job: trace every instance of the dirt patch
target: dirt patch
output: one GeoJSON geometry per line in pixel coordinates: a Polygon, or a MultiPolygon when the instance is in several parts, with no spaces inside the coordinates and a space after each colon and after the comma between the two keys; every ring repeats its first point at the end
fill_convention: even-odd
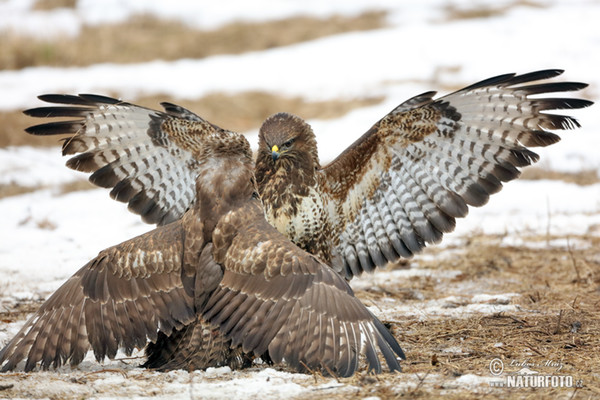
{"type": "Polygon", "coordinates": [[[386,12],[364,12],[356,16],[333,16],[328,18],[292,17],[281,20],[256,23],[240,22],[232,23],[211,31],[200,31],[177,21],[162,20],[152,16],[142,15],[135,16],[123,23],[92,26],[84,26],[77,38],[64,37],[48,40],[27,37],[9,32],[4,32],[0,47],[0,69],[18,69],[34,66],[85,66],[97,63],[132,63],[156,60],[174,60],[184,58],[201,58],[218,54],[237,54],[250,51],[257,51],[316,39],[322,37],[347,32],[377,29],[385,26],[386,12]]]}

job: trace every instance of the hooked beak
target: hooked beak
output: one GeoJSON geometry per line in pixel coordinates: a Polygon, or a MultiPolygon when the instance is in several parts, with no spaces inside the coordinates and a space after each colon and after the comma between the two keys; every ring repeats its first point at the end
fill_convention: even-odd
{"type": "Polygon", "coordinates": [[[278,146],[276,145],[274,145],[271,150],[272,152],[272,158],[274,162],[278,159],[280,155],[278,146]]]}

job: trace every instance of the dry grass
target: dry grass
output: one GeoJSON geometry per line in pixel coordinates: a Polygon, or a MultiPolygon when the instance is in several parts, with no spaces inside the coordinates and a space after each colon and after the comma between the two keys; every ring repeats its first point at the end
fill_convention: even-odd
{"type": "MultiPolygon", "coordinates": [[[[355,397],[376,396],[383,398],[437,398],[444,396],[452,399],[501,398],[556,398],[592,398],[600,394],[600,358],[596,357],[600,344],[600,256],[597,251],[600,246],[600,238],[589,236],[570,238],[588,246],[576,251],[569,246],[533,248],[501,246],[501,237],[475,236],[453,249],[430,248],[425,253],[437,255],[433,261],[416,260],[419,267],[442,271],[449,270],[462,272],[454,278],[420,277],[387,285],[383,291],[358,291],[357,295],[368,302],[384,304],[383,297],[420,308],[420,302],[453,296],[466,298],[475,293],[517,293],[510,303],[516,305],[518,311],[493,314],[473,314],[463,317],[417,316],[391,316],[387,322],[407,353],[402,375],[368,379],[359,375],[349,380],[360,388],[355,397]],[[507,374],[521,369],[510,362],[530,362],[540,374],[571,375],[575,381],[580,380],[585,387],[577,389],[516,389],[493,388],[483,384],[475,389],[458,386],[455,379],[469,373],[490,378],[489,365],[494,357],[503,360],[507,374]],[[395,389],[410,378],[416,379],[418,383],[413,389],[395,389]],[[549,361],[562,365],[562,369],[544,365],[549,361]],[[415,299],[415,291],[422,299],[415,299]]],[[[533,244],[556,238],[523,237],[533,244]]],[[[465,306],[466,303],[448,304],[449,308],[465,306]]]]}
{"type": "Polygon", "coordinates": [[[48,189],[51,188],[58,189],[57,195],[64,195],[73,192],[94,189],[98,188],[86,180],[83,179],[58,185],[58,188],[54,185],[50,186],[46,185],[30,186],[24,186],[17,183],[0,184],[0,199],[13,196],[29,193],[40,190],[48,189]]]}
{"type": "Polygon", "coordinates": [[[11,323],[26,318],[30,314],[36,311],[42,304],[45,301],[41,299],[37,299],[35,300],[30,300],[19,302],[15,304],[9,309],[0,310],[0,322],[5,323],[11,323]]]}
{"type": "Polygon", "coordinates": [[[22,111],[0,111],[0,126],[3,126],[0,130],[0,148],[11,146],[21,146],[25,145],[38,147],[55,146],[59,144],[60,136],[49,137],[39,136],[33,136],[24,132],[25,128],[34,124],[39,120],[27,116],[22,113],[22,111]]]}
{"type": "Polygon", "coordinates": [[[531,180],[541,180],[545,179],[554,180],[558,180],[583,186],[595,184],[600,182],[600,178],[598,175],[598,171],[594,169],[584,170],[576,172],[567,172],[553,171],[535,167],[531,167],[524,169],[520,179],[531,180]]]}
{"type": "Polygon", "coordinates": [[[202,31],[194,29],[177,21],[168,21],[145,15],[136,16],[124,23],[93,26],[85,26],[76,38],[63,37],[59,39],[47,40],[32,38],[5,32],[0,43],[0,69],[19,69],[32,66],[83,66],[98,63],[129,63],[149,61],[157,59],[170,60],[185,58],[201,58],[218,54],[236,54],[244,52],[261,50],[298,43],[344,32],[370,30],[385,26],[385,12],[368,12],[355,16],[336,16],[322,19],[307,17],[293,17],[282,20],[254,23],[239,22],[229,24],[213,31],[202,31]]]}
{"type": "Polygon", "coordinates": [[[24,186],[14,183],[8,184],[0,184],[0,199],[13,196],[16,196],[28,193],[41,189],[41,187],[24,186]]]}
{"type": "Polygon", "coordinates": [[[544,4],[528,0],[517,0],[510,3],[497,5],[491,3],[487,5],[475,3],[470,4],[468,3],[459,6],[455,4],[450,3],[445,7],[446,17],[447,21],[465,20],[470,19],[489,18],[503,15],[515,8],[519,7],[542,8],[547,7],[544,4]]]}
{"type": "Polygon", "coordinates": [[[37,0],[34,4],[32,8],[34,10],[40,11],[44,11],[53,10],[59,8],[75,8],[76,6],[77,0],[37,0]]]}
{"type": "MultiPolygon", "coordinates": [[[[570,245],[562,248],[550,247],[534,248],[501,246],[501,237],[472,237],[464,243],[464,251],[444,260],[418,261],[421,268],[458,270],[462,273],[448,282],[432,286],[427,280],[412,288],[422,292],[428,300],[453,295],[467,295],[466,287],[477,288],[477,292],[502,293],[518,293],[512,303],[518,305],[519,312],[464,318],[411,318],[394,322],[395,333],[405,345],[410,356],[404,372],[422,374],[442,374],[449,377],[472,373],[485,376],[491,359],[499,357],[508,365],[513,360],[529,360],[538,364],[550,360],[561,362],[564,366],[560,373],[582,380],[587,389],[579,390],[583,398],[593,395],[595,388],[600,388],[600,377],[595,373],[600,367],[600,359],[594,355],[600,345],[600,257],[597,251],[600,246],[600,238],[591,236],[572,238],[588,245],[584,249],[574,250],[570,245]],[[461,354],[448,354],[443,351],[449,348],[462,348],[461,354]]],[[[526,242],[537,243],[560,238],[525,237],[526,242]]],[[[532,392],[518,391],[511,393],[522,397],[534,396],[532,392]]],[[[430,252],[441,254],[447,250],[431,249],[430,252]]],[[[544,395],[551,396],[556,393],[549,389],[544,395]]],[[[423,395],[431,396],[431,390],[426,390],[423,395]]],[[[542,369],[541,373],[556,372],[542,369]]]]}

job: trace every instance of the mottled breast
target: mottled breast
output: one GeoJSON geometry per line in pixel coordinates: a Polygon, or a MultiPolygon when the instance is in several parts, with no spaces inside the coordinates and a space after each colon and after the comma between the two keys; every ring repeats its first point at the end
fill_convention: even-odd
{"type": "Polygon", "coordinates": [[[320,258],[327,263],[331,263],[331,251],[330,228],[331,224],[326,213],[326,204],[317,187],[310,187],[301,194],[293,191],[293,187],[289,186],[283,193],[264,193],[263,201],[266,219],[280,232],[284,234],[298,246],[320,258]],[[268,200],[271,194],[277,196],[279,201],[275,202],[268,200]]]}

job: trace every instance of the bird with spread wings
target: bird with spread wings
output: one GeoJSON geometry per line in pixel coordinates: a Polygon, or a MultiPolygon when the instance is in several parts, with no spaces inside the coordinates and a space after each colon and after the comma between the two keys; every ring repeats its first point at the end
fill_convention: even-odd
{"type": "MultiPolygon", "coordinates": [[[[259,142],[255,165],[255,175],[267,220],[300,247],[319,257],[348,279],[419,252],[429,243],[439,243],[443,234],[454,230],[456,218],[467,216],[469,206],[481,206],[507,182],[519,176],[521,168],[537,161],[538,157],[529,147],[551,145],[561,139],[553,131],[579,127],[578,121],[571,117],[547,112],[553,110],[584,108],[593,103],[583,99],[539,96],[551,93],[575,91],[587,87],[585,83],[546,81],[561,74],[562,70],[544,70],[521,75],[507,74],[487,79],[437,99],[434,92],[427,92],[405,101],[376,123],[361,137],[326,166],[320,166],[315,135],[304,119],[285,113],[274,114],[265,121],[259,131],[259,142]]],[[[147,223],[162,225],[179,219],[198,200],[194,186],[198,168],[198,133],[219,132],[220,128],[179,106],[163,102],[164,112],[143,108],[114,99],[88,95],[74,96],[47,95],[39,97],[46,102],[67,105],[36,108],[25,112],[33,117],[74,117],[79,119],[33,126],[26,131],[37,135],[72,134],[64,143],[63,155],[77,154],[66,162],[70,168],[91,173],[90,182],[111,189],[111,198],[124,202],[147,223]]]]}
{"type": "MultiPolygon", "coordinates": [[[[283,112],[269,117],[260,128],[254,174],[266,221],[311,255],[319,266],[328,265],[336,272],[313,272],[341,291],[340,276],[346,279],[419,252],[427,243],[435,243],[455,227],[455,219],[466,216],[469,206],[481,206],[508,181],[518,177],[520,169],[539,159],[528,147],[551,145],[560,139],[553,131],[578,127],[576,119],[546,111],[583,108],[593,104],[584,99],[540,97],[549,93],[576,91],[587,87],[585,83],[544,81],[563,73],[559,70],[545,70],[521,75],[507,74],[485,80],[435,100],[433,92],[424,93],[399,105],[324,168],[319,163],[316,139],[311,127],[300,118],[283,112]]],[[[263,242],[248,243],[246,249],[224,260],[219,269],[202,256],[193,263],[200,271],[191,279],[182,265],[181,282],[171,284],[206,308],[205,281],[232,285],[217,304],[231,314],[206,311],[192,323],[186,301],[164,298],[175,289],[160,286],[152,272],[166,273],[163,257],[145,250],[145,239],[135,239],[112,249],[76,274],[66,285],[73,288],[57,292],[40,311],[59,315],[78,313],[89,331],[70,330],[71,342],[63,338],[49,346],[57,351],[47,352],[36,333],[48,325],[31,320],[0,355],[0,360],[10,359],[4,368],[9,369],[29,352],[28,368],[41,360],[43,366],[79,360],[88,334],[96,356],[113,355],[117,344],[129,349],[142,345],[142,337],[150,338],[148,367],[207,367],[211,362],[245,364],[244,353],[268,350],[276,361],[286,360],[289,364],[329,369],[343,375],[356,369],[356,345],[365,341],[368,364],[377,371],[376,342],[391,369],[397,369],[393,355],[402,352],[371,315],[347,315],[351,294],[335,304],[343,309],[331,310],[332,328],[321,327],[335,336],[334,350],[323,354],[324,346],[317,340],[318,351],[301,338],[313,333],[314,319],[300,303],[288,304],[311,287],[300,279],[281,272],[283,284],[265,278],[263,242]],[[261,302],[246,303],[246,298],[263,298],[266,292],[277,305],[281,302],[294,311],[284,327],[280,319],[266,319],[261,302]],[[246,284],[229,282],[227,262],[248,267],[247,285],[262,292],[247,292],[246,284]],[[276,333],[301,341],[286,354],[280,344],[266,344],[276,333]],[[136,317],[142,308],[158,302],[168,311],[146,318],[136,317]],[[136,314],[123,326],[112,317],[112,309],[136,314]],[[151,269],[136,257],[154,257],[151,269]],[[359,331],[372,333],[366,341],[353,336],[359,331]],[[135,290],[124,284],[120,278],[135,279],[135,290]],[[111,324],[108,332],[105,324],[97,326],[99,314],[111,324]],[[337,340],[336,332],[346,336],[345,349],[337,340]],[[105,302],[117,302],[122,311],[104,306],[105,302]],[[243,343],[248,332],[258,333],[243,343]],[[90,276],[101,280],[94,287],[90,276]],[[263,321],[263,331],[258,330],[258,322],[263,321]],[[249,264],[260,261],[261,268],[249,264]]],[[[63,154],[74,155],[66,164],[73,169],[91,173],[90,182],[111,189],[111,198],[124,202],[145,221],[162,227],[185,226],[188,215],[209,200],[196,182],[202,171],[224,167],[205,156],[204,139],[238,135],[216,126],[182,107],[163,102],[164,111],[152,110],[110,98],[92,95],[43,95],[42,101],[63,105],[31,109],[25,113],[35,117],[68,117],[77,119],[40,124],[27,129],[30,134],[72,134],[63,144],[63,154]]],[[[325,292],[312,298],[322,314],[335,297],[325,292]]],[[[171,241],[152,235],[153,248],[170,247],[171,241]]],[[[304,264],[285,257],[281,259],[295,266],[304,264]]],[[[261,222],[260,231],[275,232],[261,222]]],[[[206,216],[196,213],[200,224],[206,216]]],[[[215,181],[215,191],[224,183],[215,181]]]]}
{"type": "MultiPolygon", "coordinates": [[[[267,356],[275,362],[284,362],[300,371],[317,370],[341,376],[351,376],[365,358],[369,369],[380,373],[383,360],[392,372],[401,369],[397,358],[405,358],[401,348],[386,327],[356,298],[345,279],[316,257],[300,249],[267,222],[256,189],[250,145],[242,135],[212,128],[195,131],[195,202],[182,217],[142,235],[105,250],[78,271],[49,298],[0,353],[0,363],[3,371],[14,369],[24,358],[26,371],[32,370],[38,363],[44,368],[70,363],[77,366],[91,347],[97,359],[114,358],[120,347],[130,354],[134,348],[143,348],[149,340],[155,344],[147,348],[148,360],[145,366],[161,369],[183,368],[187,369],[223,365],[241,366],[247,363],[247,355],[267,356]]],[[[181,121],[175,117],[163,116],[160,121],[161,130],[176,133],[181,121]]],[[[105,100],[87,96],[86,101],[105,100]]],[[[134,113],[144,111],[133,106],[134,113]]]]}

